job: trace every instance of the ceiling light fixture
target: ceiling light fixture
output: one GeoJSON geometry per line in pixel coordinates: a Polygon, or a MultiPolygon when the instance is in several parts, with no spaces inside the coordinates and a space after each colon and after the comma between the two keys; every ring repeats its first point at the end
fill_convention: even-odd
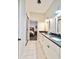
{"type": "Polygon", "coordinates": [[[41,2],[41,0],[40,0],[37,1],[39,5],[41,2]]]}

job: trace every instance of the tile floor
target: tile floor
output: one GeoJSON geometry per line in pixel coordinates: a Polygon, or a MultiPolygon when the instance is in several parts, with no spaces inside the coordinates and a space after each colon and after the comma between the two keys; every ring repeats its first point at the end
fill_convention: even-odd
{"type": "Polygon", "coordinates": [[[28,41],[28,43],[24,50],[23,57],[23,59],[37,59],[36,56],[36,41],[28,41]]]}

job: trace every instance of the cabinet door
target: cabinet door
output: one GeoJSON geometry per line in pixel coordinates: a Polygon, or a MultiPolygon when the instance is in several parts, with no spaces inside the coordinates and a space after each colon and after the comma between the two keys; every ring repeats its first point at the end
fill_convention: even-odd
{"type": "Polygon", "coordinates": [[[47,59],[60,59],[59,54],[59,47],[57,46],[52,42],[48,39],[46,38],[44,38],[44,42],[42,43],[44,43],[43,48],[47,57],[47,59]]]}
{"type": "Polygon", "coordinates": [[[56,44],[49,40],[47,40],[48,43],[53,50],[59,55],[60,53],[60,47],[56,45],[56,44]]]}
{"type": "Polygon", "coordinates": [[[38,53],[39,59],[60,59],[60,47],[59,47],[54,43],[41,34],[39,34],[38,45],[38,53]]]}

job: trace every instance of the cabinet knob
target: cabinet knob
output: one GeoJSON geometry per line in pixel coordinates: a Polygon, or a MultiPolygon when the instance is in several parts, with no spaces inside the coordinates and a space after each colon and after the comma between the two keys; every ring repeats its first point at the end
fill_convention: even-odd
{"type": "Polygon", "coordinates": [[[51,48],[49,47],[51,46],[47,45],[48,48],[51,48]]]}

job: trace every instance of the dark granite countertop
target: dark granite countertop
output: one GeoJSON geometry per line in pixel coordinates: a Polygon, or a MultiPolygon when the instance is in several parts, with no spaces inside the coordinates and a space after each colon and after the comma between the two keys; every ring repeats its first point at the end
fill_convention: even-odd
{"type": "Polygon", "coordinates": [[[61,47],[61,38],[54,36],[55,35],[50,35],[46,33],[41,33],[41,34],[54,43],[58,46],[61,47]]]}

